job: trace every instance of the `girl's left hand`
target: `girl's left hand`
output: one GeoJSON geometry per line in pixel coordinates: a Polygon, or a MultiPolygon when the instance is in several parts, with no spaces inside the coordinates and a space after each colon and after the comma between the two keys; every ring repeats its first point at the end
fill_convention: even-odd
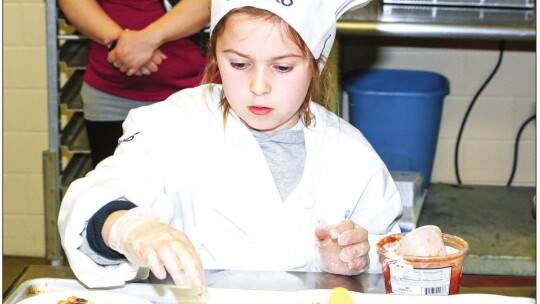
{"type": "Polygon", "coordinates": [[[347,275],[354,275],[359,274],[365,271],[369,265],[369,256],[368,254],[370,247],[368,240],[368,234],[367,230],[350,220],[345,220],[334,226],[328,226],[322,225],[315,229],[315,235],[317,239],[317,243],[320,256],[322,269],[327,272],[336,274],[347,275]]]}

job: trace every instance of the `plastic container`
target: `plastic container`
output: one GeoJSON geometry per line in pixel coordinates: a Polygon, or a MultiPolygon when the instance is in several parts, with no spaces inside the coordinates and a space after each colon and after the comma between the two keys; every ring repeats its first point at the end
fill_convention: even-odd
{"type": "Polygon", "coordinates": [[[398,171],[416,171],[423,175],[423,189],[427,189],[430,182],[440,123],[444,97],[449,93],[449,81],[443,76],[433,72],[421,71],[381,69],[366,69],[348,75],[345,88],[349,96],[349,121],[362,132],[385,163],[389,170],[398,171]]]}
{"type": "Polygon", "coordinates": [[[421,295],[452,295],[458,293],[464,258],[468,250],[468,243],[461,238],[443,233],[442,236],[448,255],[432,257],[418,256],[402,256],[395,253],[392,249],[407,233],[401,233],[385,237],[380,240],[377,245],[381,260],[384,277],[386,293],[421,295]]]}

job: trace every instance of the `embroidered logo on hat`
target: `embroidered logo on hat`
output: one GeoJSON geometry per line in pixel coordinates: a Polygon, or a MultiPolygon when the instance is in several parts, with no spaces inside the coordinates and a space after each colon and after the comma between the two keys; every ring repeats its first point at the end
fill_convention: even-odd
{"type": "Polygon", "coordinates": [[[285,6],[289,6],[293,5],[293,0],[276,0],[276,2],[280,3],[285,6]]]}
{"type": "Polygon", "coordinates": [[[298,32],[310,50],[312,54],[319,62],[319,68],[322,69],[324,63],[328,57],[336,35],[336,23],[343,13],[354,7],[367,4],[370,0],[213,0],[211,10],[211,29],[229,12],[235,8],[246,7],[253,7],[269,11],[280,17],[298,32]]]}

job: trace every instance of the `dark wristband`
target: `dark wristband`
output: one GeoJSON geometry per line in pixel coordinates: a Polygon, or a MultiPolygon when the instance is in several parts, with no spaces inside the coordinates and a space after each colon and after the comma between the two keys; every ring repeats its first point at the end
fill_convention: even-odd
{"type": "Polygon", "coordinates": [[[87,238],[90,248],[102,256],[109,259],[123,259],[126,257],[118,252],[108,247],[105,243],[102,236],[102,231],[105,221],[109,215],[116,211],[123,210],[128,210],[137,206],[131,202],[117,200],[119,201],[113,201],[107,204],[97,211],[90,219],[87,226],[87,238]]]}

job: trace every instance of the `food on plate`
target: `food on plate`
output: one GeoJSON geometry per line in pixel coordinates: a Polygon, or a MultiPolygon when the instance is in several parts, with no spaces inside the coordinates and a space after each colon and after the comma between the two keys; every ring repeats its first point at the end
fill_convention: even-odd
{"type": "Polygon", "coordinates": [[[24,293],[26,297],[28,297],[42,293],[42,292],[37,286],[31,285],[26,289],[24,293]]]}
{"type": "Polygon", "coordinates": [[[83,298],[79,298],[73,295],[71,296],[70,296],[65,300],[61,300],[56,303],[58,304],[94,304],[94,302],[83,298]]]}
{"type": "Polygon", "coordinates": [[[54,283],[48,283],[48,282],[39,286],[40,293],[35,295],[27,297],[16,303],[19,304],[40,304],[44,303],[73,304],[98,304],[96,303],[105,304],[117,303],[136,304],[150,304],[152,303],[143,297],[130,295],[112,291],[98,290],[81,290],[80,288],[74,289],[64,289],[65,285],[63,283],[59,286],[54,283]],[[54,290],[59,288],[62,290],[54,290]]]}
{"type": "Polygon", "coordinates": [[[337,287],[333,289],[331,294],[330,295],[328,303],[331,304],[354,304],[354,301],[351,295],[347,289],[342,287],[337,287]]]}
{"type": "Polygon", "coordinates": [[[431,225],[426,225],[413,230],[405,235],[398,243],[395,248],[395,252],[401,255],[418,256],[438,256],[447,255],[446,247],[443,241],[441,229],[439,227],[431,225]]]}

